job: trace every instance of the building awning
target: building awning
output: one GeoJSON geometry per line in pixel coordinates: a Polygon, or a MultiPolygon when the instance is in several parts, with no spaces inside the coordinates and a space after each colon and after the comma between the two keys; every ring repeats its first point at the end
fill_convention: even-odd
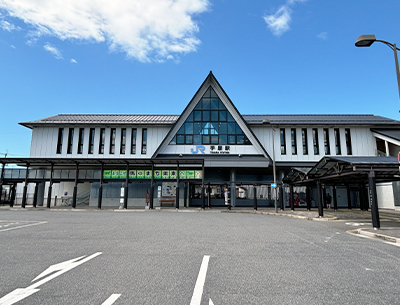
{"type": "Polygon", "coordinates": [[[139,158],[0,158],[0,163],[5,165],[8,164],[13,164],[26,167],[35,167],[48,166],[52,165],[56,167],[59,166],[76,166],[77,164],[81,166],[98,166],[102,164],[105,166],[110,165],[138,165],[149,166],[153,164],[157,165],[158,164],[194,164],[203,165],[203,159],[198,159],[190,158],[192,159],[172,158],[145,159],[139,158]]]}
{"type": "Polygon", "coordinates": [[[327,184],[359,184],[366,183],[368,179],[368,175],[372,170],[375,175],[376,182],[383,182],[396,181],[400,180],[399,163],[396,157],[374,157],[352,156],[347,156],[337,157],[324,157],[313,167],[308,170],[305,168],[292,168],[288,175],[283,178],[284,183],[300,185],[308,185],[315,184],[318,180],[327,184]]]}
{"type": "Polygon", "coordinates": [[[396,145],[400,146],[400,130],[398,129],[371,129],[371,131],[375,137],[393,144],[396,145]]]}

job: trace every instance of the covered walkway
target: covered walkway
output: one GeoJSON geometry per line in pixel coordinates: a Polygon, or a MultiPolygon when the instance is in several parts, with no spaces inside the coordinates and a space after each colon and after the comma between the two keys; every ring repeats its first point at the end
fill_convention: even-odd
{"type": "MultiPolygon", "coordinates": [[[[337,203],[336,186],[343,185],[347,186],[348,200],[350,196],[349,186],[357,186],[360,190],[360,206],[361,210],[368,210],[369,204],[371,207],[371,212],[373,227],[379,229],[380,225],[376,187],[376,183],[396,181],[400,181],[399,167],[399,163],[396,157],[367,157],[353,156],[337,157],[323,157],[313,168],[292,168],[290,172],[284,177],[283,182],[290,185],[291,208],[294,209],[293,202],[293,186],[306,186],[308,191],[313,186],[317,188],[317,198],[319,217],[323,217],[323,206],[325,197],[324,193],[326,188],[322,189],[322,185],[328,186],[333,186],[333,208],[337,210],[337,203]],[[368,186],[368,194],[366,191],[366,186],[368,186]]],[[[307,207],[309,210],[310,204],[310,199],[307,195],[307,207]]],[[[350,203],[348,208],[351,209],[350,203]]]]}

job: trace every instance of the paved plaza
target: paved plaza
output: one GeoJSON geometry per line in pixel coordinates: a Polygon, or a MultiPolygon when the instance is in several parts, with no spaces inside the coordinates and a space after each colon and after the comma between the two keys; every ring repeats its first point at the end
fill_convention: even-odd
{"type": "MultiPolygon", "coordinates": [[[[274,210],[266,211],[262,214],[230,212],[226,213],[220,210],[200,211],[196,209],[179,212],[172,210],[153,211],[139,210],[120,210],[59,209],[11,209],[1,208],[0,213],[1,271],[0,304],[186,304],[191,305],[256,304],[395,304],[399,300],[398,281],[400,273],[400,260],[398,244],[358,234],[351,234],[358,229],[371,230],[371,221],[368,213],[356,212],[347,215],[357,214],[359,218],[329,220],[329,216],[339,218],[326,212],[326,220],[308,221],[300,210],[289,217],[266,215],[274,210]]],[[[397,223],[395,216],[382,215],[382,229],[397,223]]]]}

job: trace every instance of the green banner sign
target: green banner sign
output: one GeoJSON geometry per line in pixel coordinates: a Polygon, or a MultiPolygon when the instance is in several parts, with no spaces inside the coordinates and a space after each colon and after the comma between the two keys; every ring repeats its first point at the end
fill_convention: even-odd
{"type": "Polygon", "coordinates": [[[103,173],[103,178],[106,179],[110,179],[111,177],[111,170],[104,170],[103,173]]]}
{"type": "Polygon", "coordinates": [[[119,173],[119,178],[122,179],[126,179],[126,170],[120,170],[119,173]]]}
{"type": "Polygon", "coordinates": [[[154,170],[154,178],[157,179],[161,179],[162,177],[162,171],[160,170],[154,170]]]}
{"type": "Polygon", "coordinates": [[[137,179],[144,179],[145,175],[145,171],[143,170],[137,170],[137,177],[136,175],[137,179]]]}
{"type": "Polygon", "coordinates": [[[129,170],[129,179],[136,179],[136,170],[129,170]]]}
{"type": "Polygon", "coordinates": [[[194,179],[195,178],[194,171],[195,170],[187,170],[187,179],[194,179]]]}
{"type": "MultiPolygon", "coordinates": [[[[154,170],[154,172],[151,170],[129,170],[129,179],[151,179],[154,174],[154,179],[167,179],[176,180],[178,177],[178,170],[154,170]]],[[[103,170],[103,179],[126,179],[127,175],[127,170],[117,170],[103,170]]],[[[202,170],[179,170],[179,179],[202,179],[203,175],[202,170]]]]}
{"type": "Polygon", "coordinates": [[[152,177],[152,171],[150,170],[145,170],[145,179],[151,179],[152,177]]]}
{"type": "Polygon", "coordinates": [[[119,170],[112,170],[111,173],[111,178],[114,179],[119,179],[119,170]]]}
{"type": "Polygon", "coordinates": [[[162,179],[168,179],[170,178],[169,174],[170,176],[170,172],[167,170],[162,170],[162,179]]]}
{"type": "Polygon", "coordinates": [[[181,171],[180,169],[179,174],[180,179],[186,179],[186,170],[181,171]]]}

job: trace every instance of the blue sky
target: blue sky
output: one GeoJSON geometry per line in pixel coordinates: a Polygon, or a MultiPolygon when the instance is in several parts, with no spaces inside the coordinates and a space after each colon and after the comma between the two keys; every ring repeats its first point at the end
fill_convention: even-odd
{"type": "Polygon", "coordinates": [[[225,0],[115,0],[111,1],[99,0],[0,0],[0,98],[2,113],[0,123],[0,157],[7,152],[9,157],[29,156],[31,131],[17,124],[62,113],[180,114],[211,70],[238,109],[243,114],[373,114],[399,119],[400,104],[396,78],[393,51],[381,43],[376,43],[369,48],[356,48],[354,44],[357,37],[363,34],[375,34],[377,38],[400,44],[399,23],[400,1],[396,0],[338,0],[334,1],[300,0],[229,1],[225,0]]]}

